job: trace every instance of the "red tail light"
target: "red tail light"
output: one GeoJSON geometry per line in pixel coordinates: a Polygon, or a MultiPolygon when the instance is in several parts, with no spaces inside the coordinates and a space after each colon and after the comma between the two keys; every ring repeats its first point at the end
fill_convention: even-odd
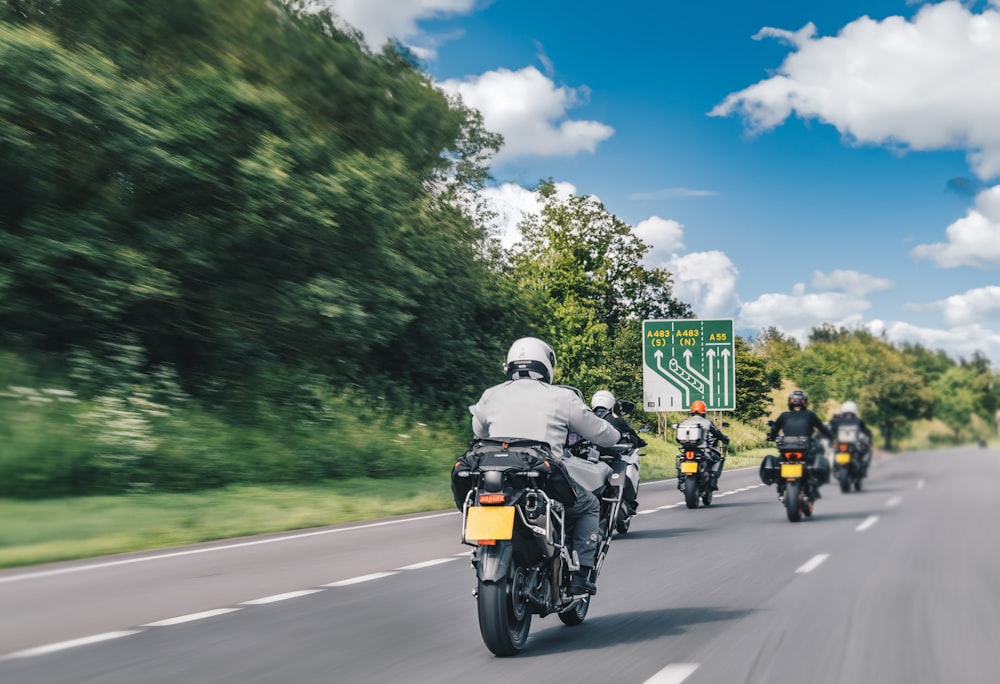
{"type": "Polygon", "coordinates": [[[685,457],[689,460],[693,460],[695,456],[695,452],[693,451],[686,451],[685,457]]]}
{"type": "Polygon", "coordinates": [[[803,456],[803,452],[788,452],[786,457],[790,460],[801,460],[803,456]]]}
{"type": "Polygon", "coordinates": [[[850,449],[849,448],[848,444],[841,443],[839,446],[839,450],[842,452],[846,452],[850,449]]]}
{"type": "Polygon", "coordinates": [[[488,505],[497,504],[503,504],[505,501],[505,494],[501,493],[491,493],[487,494],[480,494],[479,499],[479,503],[488,505]]]}

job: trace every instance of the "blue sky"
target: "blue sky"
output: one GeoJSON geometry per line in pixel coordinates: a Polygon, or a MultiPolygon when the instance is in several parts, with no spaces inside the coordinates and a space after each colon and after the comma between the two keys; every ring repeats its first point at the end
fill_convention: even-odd
{"type": "Polygon", "coordinates": [[[651,0],[613,3],[591,0],[317,0],[363,33],[376,48],[390,36],[411,47],[437,84],[483,112],[486,126],[505,135],[506,145],[491,167],[497,184],[489,192],[509,220],[502,232],[533,206],[529,188],[550,177],[573,193],[594,195],[652,246],[648,265],[665,266],[675,274],[677,293],[703,318],[734,318],[738,332],[749,336],[771,324],[801,339],[819,323],[870,328],[896,342],[913,341],[963,358],[980,349],[1000,366],[1000,38],[1000,0],[925,3],[906,0],[752,3],[730,0],[699,4],[651,0]]]}

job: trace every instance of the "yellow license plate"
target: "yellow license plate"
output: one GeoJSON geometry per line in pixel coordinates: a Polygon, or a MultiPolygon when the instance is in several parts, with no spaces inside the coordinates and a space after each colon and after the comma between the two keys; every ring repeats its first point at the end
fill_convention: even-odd
{"type": "Polygon", "coordinates": [[[511,506],[482,506],[484,507],[469,507],[466,522],[465,540],[469,542],[475,542],[479,540],[507,540],[512,538],[515,508],[511,506]]]}
{"type": "Polygon", "coordinates": [[[781,478],[802,478],[803,467],[801,463],[781,463],[781,478]]]}
{"type": "Polygon", "coordinates": [[[698,463],[694,461],[686,461],[681,463],[681,472],[686,474],[698,472],[698,463]]]}
{"type": "Polygon", "coordinates": [[[836,456],[836,463],[841,464],[849,464],[851,461],[851,455],[848,453],[838,453],[836,456]]]}

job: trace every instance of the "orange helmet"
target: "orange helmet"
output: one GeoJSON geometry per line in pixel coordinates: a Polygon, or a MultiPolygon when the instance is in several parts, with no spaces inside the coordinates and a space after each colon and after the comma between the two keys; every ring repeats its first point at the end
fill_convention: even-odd
{"type": "Polygon", "coordinates": [[[701,400],[696,400],[691,404],[690,411],[691,415],[698,414],[704,416],[707,411],[707,408],[705,402],[701,400]]]}

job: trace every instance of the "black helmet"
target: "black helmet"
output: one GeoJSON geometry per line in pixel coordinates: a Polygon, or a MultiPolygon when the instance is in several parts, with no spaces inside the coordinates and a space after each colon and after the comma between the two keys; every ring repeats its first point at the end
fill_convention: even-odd
{"type": "Polygon", "coordinates": [[[794,407],[799,407],[805,410],[808,406],[808,396],[803,390],[795,390],[789,395],[788,402],[788,406],[789,410],[794,410],[794,407]]]}

